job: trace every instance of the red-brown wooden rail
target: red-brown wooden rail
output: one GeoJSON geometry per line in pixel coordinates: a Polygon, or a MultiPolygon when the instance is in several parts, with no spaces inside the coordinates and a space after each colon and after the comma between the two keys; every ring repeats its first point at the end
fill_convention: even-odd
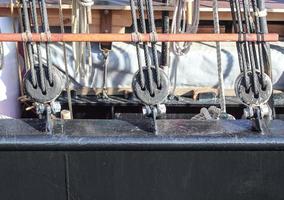
{"type": "MultiPolygon", "coordinates": [[[[72,34],[68,33],[62,34],[57,34],[53,33],[48,35],[46,34],[35,34],[35,33],[28,35],[24,33],[0,33],[0,41],[7,42],[34,41],[32,42],[48,42],[46,41],[55,42],[110,42],[133,42],[137,41],[137,37],[132,34],[72,34]]],[[[259,37],[255,34],[241,34],[243,35],[235,34],[156,34],[155,38],[157,42],[226,42],[249,41],[258,41],[258,37],[262,41],[271,42],[275,42],[279,40],[279,34],[264,34],[259,37]]],[[[139,37],[139,41],[144,42],[150,42],[154,35],[148,34],[141,34],[139,37]]]]}

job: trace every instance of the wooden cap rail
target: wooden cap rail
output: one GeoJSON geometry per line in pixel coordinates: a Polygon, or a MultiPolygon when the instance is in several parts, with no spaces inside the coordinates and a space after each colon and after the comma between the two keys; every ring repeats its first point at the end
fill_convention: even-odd
{"type": "Polygon", "coordinates": [[[63,34],[57,34],[53,33],[47,34],[43,33],[39,34],[33,33],[0,33],[0,42],[63,42],[139,42],[151,42],[155,38],[155,41],[160,42],[227,42],[248,41],[253,42],[258,41],[275,42],[279,40],[279,34],[264,34],[260,35],[254,34],[155,34],[155,37],[151,34],[88,34],[71,34],[67,33],[63,34]]]}

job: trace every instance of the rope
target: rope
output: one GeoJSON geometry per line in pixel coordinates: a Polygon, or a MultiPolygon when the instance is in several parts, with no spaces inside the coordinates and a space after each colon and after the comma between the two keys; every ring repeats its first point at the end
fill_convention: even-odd
{"type": "MultiPolygon", "coordinates": [[[[151,95],[156,95],[154,94],[153,83],[152,74],[151,65],[151,61],[149,49],[147,42],[144,42],[143,45],[145,60],[146,65],[147,69],[147,73],[149,81],[149,91],[151,95]]],[[[139,16],[141,32],[143,33],[147,33],[146,25],[145,21],[144,8],[143,2],[142,0],[138,0],[138,6],[139,16]]]]}
{"type": "MultiPolygon", "coordinates": [[[[46,88],[44,76],[44,71],[43,67],[42,58],[41,49],[39,43],[36,43],[36,45],[38,56],[39,71],[40,77],[40,85],[43,93],[46,93],[46,88]]],[[[37,15],[36,4],[35,0],[31,0],[33,1],[30,1],[30,5],[31,13],[32,17],[31,17],[33,25],[34,25],[34,31],[37,33],[39,33],[39,29],[37,15]]]]}
{"type": "MultiPolygon", "coordinates": [[[[221,46],[220,42],[216,42],[217,63],[218,69],[219,90],[220,96],[220,106],[223,113],[226,113],[226,107],[225,90],[224,82],[223,69],[221,57],[221,46]]],[[[218,11],[218,0],[213,0],[213,10],[214,28],[214,33],[219,34],[220,34],[219,16],[218,11]]]]}
{"type": "Polygon", "coordinates": [[[157,40],[157,36],[155,24],[154,13],[153,4],[152,0],[147,0],[146,3],[147,12],[148,16],[148,23],[150,35],[151,44],[152,48],[153,59],[153,63],[155,67],[156,71],[156,76],[157,84],[158,88],[161,88],[161,84],[159,66],[158,55],[156,46],[157,40]]]}
{"type": "MultiPolygon", "coordinates": [[[[266,42],[261,42],[262,34],[260,26],[260,17],[265,17],[261,15],[263,14],[259,14],[260,13],[259,9],[257,8],[257,4],[256,0],[252,0],[252,5],[255,16],[255,25],[256,31],[258,38],[257,44],[258,48],[259,60],[259,68],[261,76],[261,78],[260,82],[262,86],[262,89],[265,89],[264,76],[264,60],[263,56],[264,56],[263,46],[265,43],[266,42]],[[257,14],[255,13],[259,13],[257,14]]],[[[266,13],[267,15],[266,9],[264,10],[266,13]]]]}
{"type": "Polygon", "coordinates": [[[229,120],[235,120],[235,119],[232,115],[224,113],[223,113],[221,109],[214,106],[210,106],[207,110],[207,108],[202,108],[200,111],[200,113],[192,117],[191,120],[196,120],[200,121],[207,120],[205,121],[212,120],[218,120],[222,119],[229,120]]]}
{"type": "Polygon", "coordinates": [[[77,3],[81,6],[86,7],[90,7],[94,4],[94,0],[77,0],[77,3]]]}
{"type": "MultiPolygon", "coordinates": [[[[172,23],[171,32],[175,34],[178,33],[196,33],[198,29],[199,24],[200,12],[200,0],[176,0],[174,5],[176,5],[174,11],[172,23]],[[192,19],[190,19],[190,14],[191,10],[189,10],[190,8],[190,4],[194,1],[194,3],[193,7],[194,7],[192,19]]],[[[189,52],[192,43],[190,42],[183,42],[185,43],[180,42],[178,43],[174,42],[173,44],[172,42],[172,49],[175,54],[179,56],[185,55],[185,54],[189,52]]]]}
{"type": "MultiPolygon", "coordinates": [[[[94,0],[73,0],[72,3],[72,33],[89,33],[90,31],[89,27],[92,22],[91,10],[91,6],[94,4],[94,0]]],[[[93,63],[92,58],[91,43],[89,42],[82,42],[76,43],[74,42],[72,46],[73,46],[73,54],[75,62],[76,70],[76,75],[80,74],[85,79],[89,76],[91,68],[93,63]],[[86,58],[88,63],[88,67],[87,68],[86,62],[86,58]]]]}
{"type": "MultiPolygon", "coordinates": [[[[198,28],[199,24],[200,14],[200,0],[175,0],[174,5],[176,5],[174,11],[171,29],[171,33],[175,34],[180,33],[178,34],[189,33],[197,33],[198,28]],[[191,17],[191,6],[193,2],[194,1],[193,7],[194,7],[193,11],[193,15],[191,17]]],[[[171,45],[171,49],[175,55],[180,56],[182,56],[188,53],[192,44],[191,42],[173,42],[171,45]]],[[[173,97],[175,94],[177,78],[177,66],[174,66],[173,75],[174,78],[173,87],[172,91],[170,92],[173,97]]]]}
{"type": "MultiPolygon", "coordinates": [[[[45,0],[39,0],[40,10],[42,25],[43,31],[46,35],[49,41],[50,41],[50,31],[48,19],[47,9],[45,0]]],[[[45,44],[46,48],[47,66],[47,70],[48,78],[47,76],[50,85],[53,85],[53,77],[52,68],[53,70],[52,62],[50,54],[50,51],[49,42],[46,42],[45,44]]]]}
{"type": "MultiPolygon", "coordinates": [[[[37,10],[36,0],[22,0],[22,9],[19,5],[19,14],[23,13],[23,19],[20,15],[22,31],[22,38],[27,44],[27,49],[24,48],[25,54],[25,63],[29,68],[31,72],[32,83],[34,87],[40,86],[42,93],[46,95],[46,90],[45,71],[42,60],[42,55],[41,51],[40,42],[32,42],[32,31],[35,33],[39,33],[42,41],[50,41],[51,38],[48,21],[47,10],[45,0],[39,0],[39,8],[41,19],[42,27],[42,31],[45,33],[40,33],[37,10]],[[37,72],[35,68],[36,64],[38,64],[38,68],[39,72],[37,72]],[[37,55],[37,61],[36,58],[36,53],[37,55]],[[36,45],[36,48],[33,46],[36,45]]],[[[46,46],[47,64],[47,72],[48,76],[47,79],[50,85],[53,86],[53,81],[52,64],[50,56],[50,50],[48,42],[45,42],[46,46]]]]}
{"type": "Polygon", "coordinates": [[[136,49],[138,64],[140,76],[140,79],[141,89],[145,89],[145,78],[144,76],[142,63],[141,56],[141,50],[139,45],[141,42],[141,34],[139,33],[137,21],[136,11],[136,7],[134,1],[135,0],[130,0],[131,12],[132,16],[132,20],[134,28],[134,33],[132,33],[132,40],[135,44],[136,45],[136,49]]]}
{"type": "Polygon", "coordinates": [[[108,99],[108,82],[107,84],[108,78],[108,69],[109,49],[102,49],[103,56],[104,58],[104,62],[103,67],[104,69],[103,84],[102,96],[104,99],[108,99]]]}
{"type": "Polygon", "coordinates": [[[10,0],[10,9],[11,17],[13,17],[14,13],[14,1],[12,0],[10,0]]]}
{"type": "MultiPolygon", "coordinates": [[[[247,47],[247,43],[245,42],[237,42],[239,61],[240,69],[242,73],[243,73],[245,77],[244,80],[245,87],[248,92],[249,88],[249,83],[248,70],[248,66],[250,66],[250,62],[249,57],[247,53],[248,53],[247,47]]],[[[241,9],[240,2],[235,0],[230,0],[231,10],[233,18],[234,29],[239,33],[240,37],[243,37],[244,30],[243,27],[243,18],[241,14],[241,9]]]]}
{"type": "MultiPolygon", "coordinates": [[[[266,10],[265,12],[264,1],[260,0],[245,0],[241,1],[235,0],[231,0],[230,2],[235,30],[240,34],[249,33],[257,33],[257,42],[242,42],[237,43],[238,51],[240,48],[239,56],[239,60],[243,60],[243,63],[240,62],[240,67],[241,71],[244,75],[244,82],[247,93],[251,90],[253,94],[252,98],[259,98],[259,93],[261,89],[265,90],[266,86],[264,82],[265,67],[267,71],[271,71],[271,63],[268,63],[266,59],[269,57],[266,47],[268,43],[262,41],[263,33],[267,33],[266,10]],[[241,7],[244,10],[241,13],[241,7]],[[238,24],[238,27],[235,25],[238,24]]],[[[273,107],[272,99],[270,102],[270,106],[273,107]]]]}
{"type": "MultiPolygon", "coordinates": [[[[267,15],[267,9],[261,10],[261,11],[257,8],[258,9],[254,9],[254,15],[257,17],[266,17],[267,15]]],[[[255,2],[254,4],[256,4],[255,2]]]]}
{"type": "Polygon", "coordinates": [[[23,20],[24,30],[22,31],[26,32],[22,34],[23,40],[26,41],[27,41],[27,54],[29,65],[31,72],[32,83],[35,88],[38,86],[37,81],[36,73],[34,67],[35,66],[34,64],[35,62],[33,54],[33,43],[31,43],[29,39],[31,39],[31,30],[30,25],[29,14],[27,5],[26,0],[22,0],[23,10],[23,20]]]}
{"type": "MultiPolygon", "coordinates": [[[[67,59],[67,55],[66,44],[67,43],[63,42],[63,46],[64,62],[65,70],[66,82],[66,86],[65,86],[67,93],[68,102],[68,106],[70,113],[71,117],[69,118],[73,119],[73,111],[72,102],[70,86],[69,72],[68,68],[67,59]]],[[[61,33],[65,33],[64,24],[64,19],[62,7],[62,0],[59,0],[59,11],[60,23],[61,33]]]]}
{"type": "Polygon", "coordinates": [[[142,42],[142,38],[141,34],[137,31],[136,31],[132,33],[131,34],[131,39],[133,43],[138,44],[142,42]]]}
{"type": "MultiPolygon", "coordinates": [[[[248,43],[248,51],[249,57],[251,62],[250,69],[252,73],[252,89],[255,95],[258,95],[259,93],[259,91],[257,85],[258,84],[257,81],[256,71],[257,59],[255,56],[254,52],[253,45],[255,45],[255,43],[250,42],[246,42],[248,43]]],[[[244,0],[243,2],[244,16],[246,27],[246,29],[247,33],[251,34],[251,23],[250,18],[251,20],[250,13],[250,8],[248,0],[244,0]]]]}
{"type": "MultiPolygon", "coordinates": [[[[17,1],[18,9],[19,24],[20,32],[24,32],[24,26],[23,22],[24,24],[22,8],[20,6],[20,2],[17,1]]],[[[28,54],[27,45],[23,45],[24,56],[25,66],[24,64],[25,70],[26,71],[30,70],[30,63],[28,58],[28,54]]]]}

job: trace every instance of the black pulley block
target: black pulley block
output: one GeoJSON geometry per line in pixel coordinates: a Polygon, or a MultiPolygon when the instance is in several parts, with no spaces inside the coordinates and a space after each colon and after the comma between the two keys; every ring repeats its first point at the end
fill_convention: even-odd
{"type": "Polygon", "coordinates": [[[273,91],[273,85],[271,80],[269,76],[265,74],[263,74],[263,79],[264,87],[260,84],[261,80],[261,75],[258,71],[256,74],[257,74],[257,84],[256,86],[259,92],[259,94],[258,95],[254,94],[254,92],[252,88],[252,81],[253,83],[252,76],[252,72],[248,72],[249,78],[249,87],[250,88],[246,89],[245,84],[245,78],[244,73],[240,74],[237,78],[235,82],[235,92],[237,96],[244,104],[251,105],[259,105],[267,103],[271,96],[273,91]]]}
{"type": "Polygon", "coordinates": [[[140,80],[140,72],[138,71],[134,76],[132,84],[133,91],[137,98],[143,103],[147,105],[156,105],[162,103],[167,97],[169,93],[169,88],[170,84],[167,76],[163,70],[159,69],[160,74],[161,88],[158,88],[157,83],[157,72],[155,68],[151,68],[152,73],[152,77],[148,77],[148,69],[143,67],[143,71],[145,79],[145,88],[142,88],[140,80]],[[153,79],[153,86],[154,94],[150,94],[150,89],[149,78],[153,79]]]}
{"type": "Polygon", "coordinates": [[[24,78],[24,87],[26,95],[30,97],[33,101],[40,103],[46,103],[51,102],[51,101],[56,99],[61,93],[64,87],[64,82],[61,75],[60,74],[59,70],[55,68],[52,69],[53,82],[51,85],[49,82],[47,76],[48,78],[48,73],[47,66],[43,65],[44,73],[44,81],[46,88],[44,92],[40,83],[40,71],[38,66],[35,66],[34,69],[36,73],[37,84],[35,88],[32,82],[32,80],[31,70],[30,69],[26,74],[24,78]]]}

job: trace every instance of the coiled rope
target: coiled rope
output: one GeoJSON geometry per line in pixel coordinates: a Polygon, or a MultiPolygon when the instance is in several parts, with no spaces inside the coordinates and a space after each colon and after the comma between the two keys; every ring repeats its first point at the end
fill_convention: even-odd
{"type": "MultiPolygon", "coordinates": [[[[176,5],[174,11],[171,29],[171,33],[196,33],[198,29],[200,16],[200,0],[175,0],[174,5],[176,5]],[[192,18],[191,15],[191,5],[194,1],[192,18]]],[[[193,43],[188,42],[181,42],[177,43],[176,42],[172,43],[172,49],[175,54],[180,56],[185,54],[189,52],[191,44],[193,43]]]]}
{"type": "MultiPolygon", "coordinates": [[[[197,33],[200,17],[200,0],[175,0],[174,3],[175,7],[173,17],[171,28],[171,33],[175,34],[180,33],[178,34],[187,33],[197,33]],[[192,12],[191,8],[193,2],[193,12],[191,16],[191,13],[192,12]]],[[[191,42],[173,42],[171,45],[171,49],[174,54],[178,56],[182,56],[188,53],[192,44],[191,42]]],[[[172,72],[174,78],[172,86],[171,96],[175,96],[176,85],[177,77],[177,66],[173,66],[174,68],[172,72]]]]}
{"type": "MultiPolygon", "coordinates": [[[[89,27],[92,22],[91,8],[95,1],[91,0],[73,0],[72,3],[72,33],[90,33],[90,29],[89,27]]],[[[90,69],[92,65],[91,42],[81,42],[79,43],[73,43],[73,54],[75,62],[76,70],[76,74],[86,78],[90,73],[90,69]],[[88,65],[86,65],[86,58],[88,61],[88,65]]]]}

